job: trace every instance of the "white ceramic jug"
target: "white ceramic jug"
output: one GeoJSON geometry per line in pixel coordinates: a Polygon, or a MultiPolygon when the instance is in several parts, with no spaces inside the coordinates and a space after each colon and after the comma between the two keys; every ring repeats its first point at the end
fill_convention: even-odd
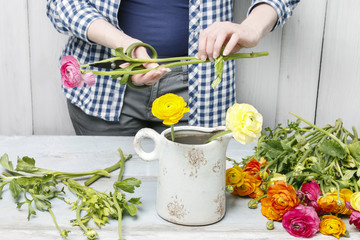
{"type": "Polygon", "coordinates": [[[153,130],[148,128],[141,129],[136,135],[134,139],[134,145],[135,151],[143,160],[148,161],[159,160],[159,168],[157,189],[156,208],[159,215],[166,220],[175,223],[185,225],[205,225],[214,223],[222,219],[225,213],[225,186],[226,154],[227,146],[232,136],[231,133],[222,136],[206,144],[202,143],[209,138],[209,133],[224,130],[224,127],[214,128],[209,128],[186,126],[175,127],[175,142],[171,141],[170,133],[171,129],[166,129],[160,134],[153,130]],[[141,140],[145,138],[151,138],[155,143],[155,149],[151,152],[145,152],[141,146],[141,140]],[[199,144],[178,143],[176,139],[181,139],[183,135],[187,135],[185,142],[203,137],[199,144]]]}

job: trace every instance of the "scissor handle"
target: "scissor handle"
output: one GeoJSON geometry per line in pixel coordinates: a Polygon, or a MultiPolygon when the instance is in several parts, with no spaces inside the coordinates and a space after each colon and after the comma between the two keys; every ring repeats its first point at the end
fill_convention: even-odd
{"type": "Polygon", "coordinates": [[[134,49],[141,46],[144,47],[150,51],[152,56],[150,57],[153,59],[157,59],[158,57],[158,55],[156,51],[151,45],[141,42],[137,42],[132,44],[126,49],[126,55],[131,58],[132,58],[132,53],[134,49]]]}

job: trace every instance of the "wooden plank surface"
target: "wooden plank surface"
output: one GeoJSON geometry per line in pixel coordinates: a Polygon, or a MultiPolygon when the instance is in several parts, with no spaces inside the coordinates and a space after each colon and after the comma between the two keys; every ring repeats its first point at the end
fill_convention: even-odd
{"type": "Polygon", "coordinates": [[[314,121],[320,70],[322,47],[323,31],[327,0],[309,1],[305,0],[300,2],[292,17],[284,29],[281,48],[281,60],[279,82],[277,96],[276,123],[286,124],[288,119],[293,120],[296,118],[288,113],[293,112],[312,122],[314,121]]]}
{"type": "Polygon", "coordinates": [[[32,134],[32,106],[30,78],[30,66],[29,51],[27,1],[21,0],[15,0],[11,1],[2,1],[0,13],[0,99],[0,134],[10,135],[19,134],[23,134],[28,135],[32,134]]]}
{"type": "Polygon", "coordinates": [[[359,109],[360,101],[360,96],[359,92],[360,86],[360,39],[359,35],[360,23],[360,17],[358,9],[360,8],[360,1],[355,0],[343,1],[330,0],[328,4],[325,31],[323,56],[322,60],[320,84],[318,102],[316,115],[318,124],[323,125],[329,123],[333,124],[337,118],[342,118],[347,129],[354,125],[359,131],[360,127],[360,113],[359,109]]]}
{"type": "MultiPolygon", "coordinates": [[[[236,83],[237,101],[251,104],[261,112],[264,118],[264,126],[275,126],[276,109],[276,105],[278,90],[279,73],[280,63],[281,43],[282,29],[278,27],[278,29],[269,34],[260,42],[258,46],[254,48],[241,50],[241,52],[262,51],[268,51],[270,56],[252,59],[241,59],[236,61],[236,83]]],[[[235,21],[239,23],[243,20],[250,5],[251,1],[245,0],[247,1],[234,1],[235,17],[235,21]]]]}
{"type": "MultiPolygon", "coordinates": [[[[124,216],[123,221],[123,237],[129,240],[151,240],[166,239],[173,240],[196,239],[204,240],[233,239],[244,239],[248,240],[257,239],[267,240],[276,239],[298,239],[289,235],[279,222],[275,222],[275,230],[267,231],[265,226],[267,219],[261,215],[260,209],[248,209],[247,204],[249,199],[227,195],[226,205],[226,215],[220,222],[206,226],[195,227],[183,226],[170,223],[158,216],[155,209],[156,193],[156,181],[158,165],[158,161],[146,162],[138,158],[132,147],[133,137],[96,137],[74,136],[18,136],[10,137],[0,136],[0,157],[6,152],[14,163],[17,156],[27,156],[35,158],[37,166],[66,172],[84,171],[108,167],[120,159],[116,148],[121,148],[125,154],[132,154],[133,158],[126,162],[124,177],[136,177],[142,180],[141,187],[136,190],[132,197],[141,197],[143,204],[136,217],[124,216]]],[[[20,240],[24,239],[35,240],[61,239],[48,213],[40,211],[27,222],[27,211],[25,206],[18,210],[7,187],[5,187],[3,197],[0,201],[0,235],[2,239],[20,240]]],[[[70,220],[76,217],[74,212],[70,210],[70,206],[56,199],[53,203],[53,209],[60,227],[70,230],[69,240],[86,238],[78,227],[71,226],[70,220]]],[[[243,157],[253,154],[253,145],[242,145],[231,139],[227,152],[227,156],[238,161],[243,157]]],[[[92,224],[88,225],[98,230],[99,239],[117,239],[117,221],[110,220],[109,224],[99,229],[92,224]]],[[[96,182],[93,187],[102,191],[110,191],[113,183],[117,177],[118,171],[114,171],[109,178],[104,178],[96,182]]],[[[353,225],[349,226],[348,221],[345,220],[352,240],[360,238],[360,233],[353,225]]],[[[312,239],[329,239],[333,238],[318,233],[312,239]]],[[[144,148],[149,150],[153,147],[151,141],[144,141],[144,148]]],[[[75,201],[76,197],[68,193],[70,200],[75,201]]]]}
{"type": "Polygon", "coordinates": [[[61,89],[60,70],[59,58],[68,36],[59,33],[53,28],[52,24],[46,15],[46,1],[29,0],[29,32],[30,36],[32,92],[33,104],[34,134],[39,135],[47,134],[50,135],[73,135],[74,131],[71,123],[67,109],[65,96],[61,89]]]}

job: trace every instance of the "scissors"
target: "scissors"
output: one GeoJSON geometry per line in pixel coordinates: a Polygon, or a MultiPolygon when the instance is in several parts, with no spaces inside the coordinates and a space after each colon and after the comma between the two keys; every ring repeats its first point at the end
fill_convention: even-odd
{"type": "MultiPolygon", "coordinates": [[[[126,72],[133,71],[142,70],[146,68],[142,65],[150,60],[148,59],[136,59],[131,57],[134,49],[140,46],[142,46],[149,50],[151,54],[151,59],[157,59],[158,55],[155,49],[151,45],[139,42],[131,44],[124,53],[123,48],[112,49],[112,54],[116,57],[94,63],[89,64],[89,66],[100,68],[113,70],[115,71],[120,69],[126,72]],[[129,66],[122,68],[120,66],[125,63],[131,64],[129,66]]],[[[130,79],[130,74],[121,74],[121,70],[120,73],[112,75],[112,78],[117,78],[121,77],[120,84],[126,84],[133,88],[139,89],[149,87],[148,85],[135,85],[130,79]]]]}

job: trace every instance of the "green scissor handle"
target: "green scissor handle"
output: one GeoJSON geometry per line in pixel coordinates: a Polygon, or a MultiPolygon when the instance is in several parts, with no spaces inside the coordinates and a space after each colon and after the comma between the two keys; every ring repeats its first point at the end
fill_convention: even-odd
{"type": "MultiPolygon", "coordinates": [[[[152,60],[153,59],[157,59],[158,55],[155,49],[150,45],[145,43],[139,42],[131,44],[128,48],[127,48],[125,53],[128,58],[131,65],[125,68],[127,70],[132,70],[136,68],[139,69],[145,68],[142,65],[143,62],[137,60],[132,58],[132,53],[134,49],[141,46],[144,47],[150,51],[152,60]]],[[[128,74],[124,74],[121,79],[120,82],[122,84],[126,84],[130,87],[136,89],[141,89],[146,88],[151,86],[148,85],[143,85],[139,86],[134,84],[130,79],[130,75],[128,74]]]]}

